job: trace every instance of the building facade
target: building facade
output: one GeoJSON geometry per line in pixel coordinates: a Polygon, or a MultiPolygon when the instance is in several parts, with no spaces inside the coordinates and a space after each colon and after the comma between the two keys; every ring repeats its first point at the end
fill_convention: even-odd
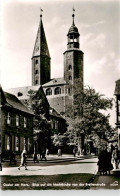
{"type": "Polygon", "coordinates": [[[115,91],[114,94],[116,98],[116,127],[118,130],[118,147],[120,151],[120,79],[116,81],[115,91]]]}
{"type": "Polygon", "coordinates": [[[23,149],[26,149],[28,153],[31,150],[33,142],[33,113],[25,107],[17,97],[9,93],[3,91],[1,87],[0,88],[0,92],[1,112],[1,147],[2,155],[5,156],[9,154],[8,152],[14,151],[15,152],[19,154],[20,154],[23,149]]]}

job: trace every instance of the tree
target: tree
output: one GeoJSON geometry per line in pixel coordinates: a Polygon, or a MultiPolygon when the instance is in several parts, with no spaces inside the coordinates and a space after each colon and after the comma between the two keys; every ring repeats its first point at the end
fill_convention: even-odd
{"type": "Polygon", "coordinates": [[[72,85],[73,95],[73,103],[72,107],[68,105],[66,112],[66,118],[69,122],[70,125],[67,133],[69,138],[69,144],[73,144],[78,146],[78,148],[83,149],[87,140],[93,139],[94,142],[95,140],[95,135],[98,136],[103,139],[107,140],[107,138],[112,129],[109,123],[109,119],[110,115],[109,114],[105,115],[103,112],[108,110],[112,108],[112,103],[113,99],[106,98],[105,96],[95,91],[95,89],[91,88],[88,86],[83,87],[83,85],[81,84],[79,79],[76,79],[73,86],[72,85]]]}
{"type": "Polygon", "coordinates": [[[29,98],[28,100],[24,102],[30,110],[31,109],[34,113],[33,125],[34,133],[34,140],[37,144],[38,145],[38,149],[39,153],[42,149],[49,148],[50,148],[51,138],[50,140],[51,135],[50,130],[49,110],[49,104],[42,88],[41,86],[37,92],[32,90],[31,89],[28,93],[29,98]]]}

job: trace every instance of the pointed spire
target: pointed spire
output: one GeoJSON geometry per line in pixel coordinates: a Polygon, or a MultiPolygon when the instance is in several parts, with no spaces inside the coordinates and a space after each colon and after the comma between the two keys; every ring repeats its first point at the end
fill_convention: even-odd
{"type": "Polygon", "coordinates": [[[46,55],[49,57],[50,57],[49,51],[46,38],[44,29],[42,19],[42,13],[43,11],[40,7],[40,20],[37,34],[35,43],[32,57],[35,56],[40,56],[41,54],[46,55]]]}

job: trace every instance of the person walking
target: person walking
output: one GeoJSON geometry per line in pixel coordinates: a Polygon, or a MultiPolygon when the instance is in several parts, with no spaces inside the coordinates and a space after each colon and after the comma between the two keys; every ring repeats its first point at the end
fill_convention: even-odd
{"type": "Polygon", "coordinates": [[[21,163],[19,167],[18,168],[19,171],[21,167],[24,166],[25,166],[25,170],[28,170],[26,164],[26,158],[27,158],[26,154],[26,150],[23,150],[22,154],[21,155],[21,163]]]}
{"type": "Polygon", "coordinates": [[[119,167],[118,168],[119,162],[119,154],[118,147],[115,147],[115,150],[113,152],[113,159],[115,163],[115,168],[118,169],[119,167]]]}
{"type": "Polygon", "coordinates": [[[76,155],[76,149],[74,147],[73,152],[74,158],[76,155]]]}
{"type": "Polygon", "coordinates": [[[36,151],[35,153],[34,151],[33,158],[34,163],[37,162],[38,162],[37,155],[36,151]]]}

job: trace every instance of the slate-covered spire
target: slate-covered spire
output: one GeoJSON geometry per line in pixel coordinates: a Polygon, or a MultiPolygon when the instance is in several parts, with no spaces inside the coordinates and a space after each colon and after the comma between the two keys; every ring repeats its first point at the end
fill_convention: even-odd
{"type": "Polygon", "coordinates": [[[38,29],[35,43],[32,57],[42,55],[40,54],[44,55],[48,55],[46,56],[50,57],[50,55],[48,47],[46,38],[44,29],[42,19],[42,15],[40,15],[40,21],[38,29]]]}
{"type": "Polygon", "coordinates": [[[42,85],[50,81],[50,64],[51,60],[48,47],[47,42],[43,25],[42,19],[42,15],[40,15],[40,21],[39,25],[36,39],[33,52],[32,59],[32,85],[42,85]]]}

